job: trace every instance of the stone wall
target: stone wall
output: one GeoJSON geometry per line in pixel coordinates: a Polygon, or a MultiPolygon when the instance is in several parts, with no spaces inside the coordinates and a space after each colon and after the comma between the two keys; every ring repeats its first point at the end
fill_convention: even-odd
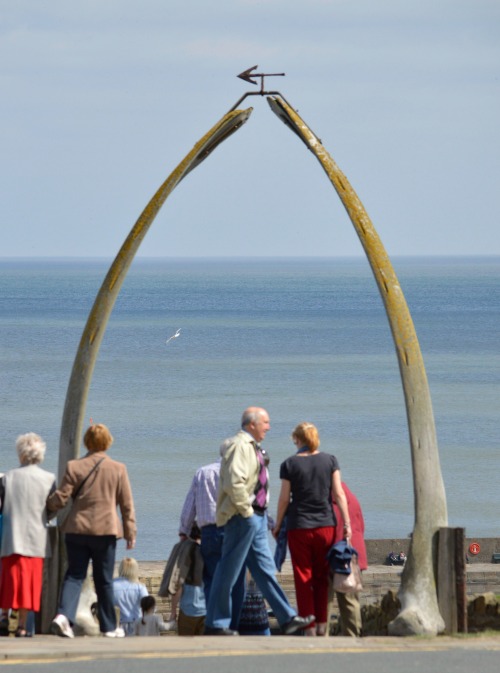
{"type": "MultiPolygon", "coordinates": [[[[399,610],[399,603],[397,596],[400,584],[402,567],[373,566],[363,573],[363,592],[359,595],[367,634],[384,635],[388,624],[396,615],[399,610]]],[[[467,577],[467,585],[469,624],[469,631],[482,630],[486,628],[499,628],[500,615],[498,604],[493,603],[495,596],[500,597],[500,566],[491,564],[468,566],[467,577]],[[486,626],[491,623],[498,626],[486,626]]],[[[276,576],[291,603],[295,605],[295,591],[291,565],[288,560],[283,567],[283,571],[276,576]]],[[[144,583],[151,594],[156,596],[160,585],[162,568],[163,564],[158,563],[158,569],[150,568],[149,572],[141,576],[140,581],[144,583]]],[[[171,605],[170,599],[157,597],[157,610],[167,619],[170,613],[171,605]]],[[[337,609],[335,601],[332,610],[335,625],[337,609]]]]}
{"type": "MultiPolygon", "coordinates": [[[[363,591],[360,597],[367,633],[383,635],[386,631],[387,624],[395,617],[399,609],[399,603],[397,596],[401,580],[402,567],[384,565],[387,556],[391,551],[408,553],[410,539],[387,539],[385,540],[367,540],[369,567],[363,574],[363,591]]],[[[466,549],[473,543],[479,544],[480,552],[474,556],[468,554],[469,562],[466,566],[467,576],[467,594],[469,601],[469,628],[471,632],[499,626],[485,626],[489,624],[498,624],[499,616],[498,604],[494,605],[492,597],[500,596],[500,564],[491,563],[492,554],[500,552],[500,538],[467,538],[466,549]]],[[[159,561],[149,563],[139,562],[141,573],[141,581],[146,585],[150,594],[157,596],[165,562],[159,561]]],[[[291,603],[295,605],[295,592],[291,564],[288,558],[277,577],[291,603]]],[[[157,597],[157,610],[167,619],[170,614],[171,604],[170,599],[157,597]]],[[[335,602],[332,613],[336,612],[335,602]]]]}
{"type": "Polygon", "coordinates": [[[468,632],[472,633],[479,632],[490,629],[500,631],[500,595],[496,595],[491,592],[479,595],[468,602],[468,632]]]}
{"type": "MultiPolygon", "coordinates": [[[[467,617],[468,625],[467,629],[468,633],[476,633],[491,630],[500,631],[500,595],[496,596],[492,591],[469,599],[468,604],[467,617]]],[[[381,601],[371,605],[363,605],[361,609],[364,636],[383,636],[388,635],[388,625],[397,615],[400,609],[400,604],[395,591],[388,591],[383,597],[381,601]]],[[[331,635],[336,635],[340,629],[338,615],[334,615],[331,625],[331,635]]]]}
{"type": "MultiPolygon", "coordinates": [[[[366,539],[366,543],[369,565],[373,565],[384,564],[389,553],[392,552],[398,553],[402,551],[407,555],[410,543],[410,537],[401,539],[397,538],[389,539],[366,539]]],[[[468,564],[483,563],[492,563],[493,554],[500,554],[500,538],[472,538],[466,538],[465,550],[468,564]],[[471,552],[471,545],[478,545],[479,553],[475,554],[471,552]]],[[[477,547],[472,547],[475,552],[477,547]]]]}

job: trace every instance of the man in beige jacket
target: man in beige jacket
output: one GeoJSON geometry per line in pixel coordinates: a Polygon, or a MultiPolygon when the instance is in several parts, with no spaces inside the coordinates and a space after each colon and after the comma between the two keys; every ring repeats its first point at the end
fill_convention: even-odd
{"type": "Polygon", "coordinates": [[[125,465],[111,459],[105,453],[114,440],[104,424],[96,424],[89,427],[84,436],[84,444],[89,452],[80,459],[69,461],[61,485],[47,500],[47,508],[52,511],[61,510],[73,498],[72,506],[61,528],[65,535],[68,565],[59,600],[58,612],[51,625],[51,631],[56,635],[72,638],[74,634],[71,625],[75,619],[81,588],[87,574],[89,561],[92,560],[93,575],[98,601],[98,616],[101,634],[108,637],[124,637],[123,629],[117,627],[114,605],[113,584],[116,544],[118,538],[124,537],[127,542],[127,550],[135,547],[136,533],[135,512],[130,483],[125,465]],[[117,506],[120,510],[123,526],[117,512],[117,506]]]}
{"type": "Polygon", "coordinates": [[[260,445],[271,426],[267,410],[257,407],[249,407],[243,414],[241,424],[242,428],[232,439],[229,447],[222,458],[217,506],[217,526],[224,526],[224,538],[221,558],[216,569],[208,602],[205,635],[238,635],[237,631],[230,628],[232,613],[231,592],[242,569],[246,565],[259,588],[273,610],[284,634],[291,634],[305,628],[315,620],[314,616],[302,617],[291,607],[275,576],[276,569],[269,546],[267,516],[267,467],[260,445]]]}

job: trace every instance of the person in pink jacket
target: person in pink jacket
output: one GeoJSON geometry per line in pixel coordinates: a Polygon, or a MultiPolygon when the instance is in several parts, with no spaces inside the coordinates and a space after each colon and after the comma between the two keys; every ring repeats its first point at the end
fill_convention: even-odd
{"type": "MultiPolygon", "coordinates": [[[[360,571],[366,570],[368,566],[364,532],[365,527],[362,510],[358,499],[342,481],[342,486],[346,497],[350,518],[352,536],[350,542],[351,546],[358,552],[358,560],[360,571]]],[[[348,594],[336,592],[340,615],[341,634],[347,636],[362,636],[362,624],[359,594],[355,593],[348,594]]],[[[334,543],[341,541],[344,537],[343,519],[340,510],[335,502],[333,502],[337,523],[335,534],[334,543]]]]}

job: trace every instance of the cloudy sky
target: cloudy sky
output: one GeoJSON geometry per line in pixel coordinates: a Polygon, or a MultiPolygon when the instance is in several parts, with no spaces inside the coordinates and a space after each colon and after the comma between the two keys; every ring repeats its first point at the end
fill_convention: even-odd
{"type": "MultiPolygon", "coordinates": [[[[46,256],[113,257],[156,189],[197,142],[245,92],[258,90],[235,76],[258,63],[258,72],[287,74],[266,81],[266,89],[279,90],[316,133],[357,191],[390,255],[499,255],[500,121],[500,2],[493,0],[164,0],[0,0],[0,129],[1,257],[46,256]]],[[[254,108],[249,121],[182,182],[166,202],[141,247],[140,256],[231,256],[362,255],[361,246],[334,190],[313,155],[271,112],[264,97],[252,96],[243,103],[254,108]]]]}

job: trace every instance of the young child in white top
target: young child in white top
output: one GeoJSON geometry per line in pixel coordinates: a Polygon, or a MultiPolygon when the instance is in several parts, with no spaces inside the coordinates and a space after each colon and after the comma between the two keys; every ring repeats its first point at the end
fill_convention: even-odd
{"type": "Polygon", "coordinates": [[[156,601],[154,597],[150,595],[141,598],[142,618],[135,622],[135,636],[159,636],[163,632],[172,630],[172,622],[164,622],[161,615],[156,614],[156,601]]]}

